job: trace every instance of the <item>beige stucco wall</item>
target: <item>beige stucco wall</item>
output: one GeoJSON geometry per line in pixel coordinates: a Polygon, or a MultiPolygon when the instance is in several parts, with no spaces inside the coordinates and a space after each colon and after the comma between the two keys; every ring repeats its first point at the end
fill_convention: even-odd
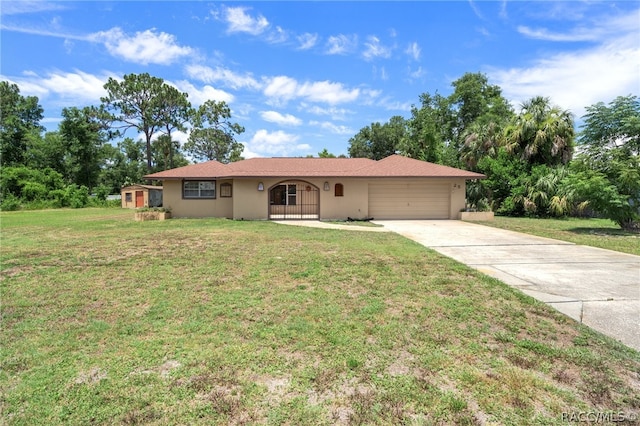
{"type": "MultiPolygon", "coordinates": [[[[292,180],[284,180],[280,178],[270,178],[260,179],[249,178],[233,180],[233,198],[221,198],[219,190],[222,180],[217,180],[216,189],[217,198],[213,200],[182,200],[182,181],[164,181],[164,206],[171,208],[173,217],[225,217],[241,220],[268,220],[269,194],[269,188],[279,183],[292,180]],[[264,190],[258,191],[258,183],[263,182],[264,190]]],[[[357,219],[369,217],[368,206],[368,185],[371,179],[344,178],[311,178],[301,180],[316,186],[319,190],[320,220],[355,218],[357,219]],[[336,182],[344,185],[344,196],[338,198],[334,194],[336,182]],[[324,191],[324,182],[329,182],[330,191],[324,191]]],[[[460,210],[465,207],[465,179],[444,179],[439,181],[449,183],[451,190],[451,198],[449,219],[458,219],[460,210]]],[[[378,182],[393,181],[393,179],[379,179],[378,182]]]]}
{"type": "Polygon", "coordinates": [[[229,180],[220,180],[216,181],[216,199],[182,199],[182,181],[167,180],[163,182],[163,206],[170,209],[172,213],[172,217],[220,217],[233,218],[233,201],[236,196],[236,188],[232,185],[232,198],[220,197],[220,184],[226,182],[233,183],[229,180]]]}
{"type": "Polygon", "coordinates": [[[234,219],[254,220],[259,219],[268,219],[269,189],[273,186],[282,182],[301,181],[309,183],[319,188],[319,197],[320,219],[326,219],[366,218],[368,206],[367,179],[325,179],[317,178],[284,180],[280,178],[267,178],[265,179],[235,179],[234,190],[238,191],[234,194],[233,215],[234,219]],[[342,183],[344,187],[344,197],[334,197],[335,183],[342,183]],[[324,182],[328,182],[330,186],[330,191],[324,191],[324,182]],[[264,187],[263,192],[256,189],[261,181],[264,187]],[[238,196],[235,194],[243,194],[238,196]]]}
{"type": "Polygon", "coordinates": [[[349,217],[356,219],[368,218],[368,179],[327,179],[321,181],[319,185],[320,191],[320,218],[328,220],[334,219],[345,220],[349,217]],[[335,197],[335,185],[340,182],[344,188],[344,196],[340,197],[335,197]],[[324,191],[324,181],[330,183],[330,191],[324,191]]]}
{"type": "Polygon", "coordinates": [[[451,190],[452,192],[451,197],[450,214],[449,219],[459,219],[459,212],[466,207],[466,181],[463,179],[451,179],[451,190]]]}

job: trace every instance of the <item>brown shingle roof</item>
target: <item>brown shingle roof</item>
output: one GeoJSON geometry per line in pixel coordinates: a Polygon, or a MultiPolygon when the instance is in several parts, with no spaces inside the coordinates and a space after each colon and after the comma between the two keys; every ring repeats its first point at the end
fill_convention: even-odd
{"type": "Polygon", "coordinates": [[[470,179],[475,179],[484,178],[485,175],[451,167],[409,158],[399,155],[391,155],[372,164],[366,168],[358,170],[360,175],[370,177],[460,177],[470,179]]]}
{"type": "Polygon", "coordinates": [[[229,172],[232,177],[321,177],[344,176],[352,176],[357,170],[376,163],[374,160],[363,158],[254,158],[229,164],[229,172]]]}
{"type": "Polygon", "coordinates": [[[186,166],[159,172],[144,176],[145,179],[160,180],[184,179],[197,178],[211,178],[223,176],[227,173],[227,165],[213,160],[205,162],[186,166]]]}
{"type": "Polygon", "coordinates": [[[378,161],[364,158],[254,158],[227,164],[211,161],[160,172],[145,176],[146,179],[163,180],[200,178],[230,178],[253,177],[361,177],[365,178],[386,177],[457,177],[469,179],[480,179],[486,177],[481,174],[413,159],[397,155],[393,155],[378,161]]]}

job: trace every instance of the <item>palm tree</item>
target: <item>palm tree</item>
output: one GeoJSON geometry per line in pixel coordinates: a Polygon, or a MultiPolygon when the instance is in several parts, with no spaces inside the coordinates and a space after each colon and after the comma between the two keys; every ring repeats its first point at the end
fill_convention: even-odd
{"type": "Polygon", "coordinates": [[[470,170],[477,171],[477,165],[481,158],[486,156],[495,157],[499,148],[500,128],[495,122],[482,123],[478,121],[472,124],[464,133],[464,143],[460,151],[460,159],[470,170]]]}
{"type": "Polygon", "coordinates": [[[523,103],[521,111],[510,125],[505,129],[505,146],[508,151],[516,154],[531,164],[545,164],[551,166],[561,164],[565,164],[572,158],[575,132],[572,115],[569,111],[561,109],[557,106],[552,106],[549,98],[538,96],[523,103]]]}

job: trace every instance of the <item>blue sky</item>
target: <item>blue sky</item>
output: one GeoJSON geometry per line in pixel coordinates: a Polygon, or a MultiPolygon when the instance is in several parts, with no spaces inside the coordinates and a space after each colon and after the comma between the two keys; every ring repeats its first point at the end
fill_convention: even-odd
{"type": "MultiPolygon", "coordinates": [[[[247,129],[237,139],[245,145],[244,157],[317,155],[324,148],[335,154],[347,154],[348,140],[362,128],[374,122],[387,122],[394,114],[409,118],[411,106],[419,104],[420,93],[451,94],[451,83],[467,72],[485,72],[491,84],[499,85],[516,110],[522,101],[538,95],[549,96],[553,103],[572,112],[578,122],[586,107],[600,101],[607,103],[618,95],[640,94],[640,1],[537,1],[286,2],[94,1],[77,2],[1,1],[0,78],[18,84],[22,95],[37,95],[45,112],[44,126],[56,131],[62,107],[99,105],[106,79],[132,73],[149,73],[189,94],[189,100],[196,106],[208,99],[228,102],[234,120],[247,129]]],[[[187,134],[177,134],[179,141],[186,142],[187,134]]],[[[131,130],[126,136],[139,137],[131,130]]]]}

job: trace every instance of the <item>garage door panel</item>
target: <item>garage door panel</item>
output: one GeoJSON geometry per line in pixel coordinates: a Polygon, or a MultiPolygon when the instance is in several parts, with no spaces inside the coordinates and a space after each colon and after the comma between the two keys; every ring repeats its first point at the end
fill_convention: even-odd
{"type": "Polygon", "coordinates": [[[369,216],[380,219],[449,219],[450,187],[449,183],[441,184],[417,183],[371,183],[369,187],[369,216]]]}

